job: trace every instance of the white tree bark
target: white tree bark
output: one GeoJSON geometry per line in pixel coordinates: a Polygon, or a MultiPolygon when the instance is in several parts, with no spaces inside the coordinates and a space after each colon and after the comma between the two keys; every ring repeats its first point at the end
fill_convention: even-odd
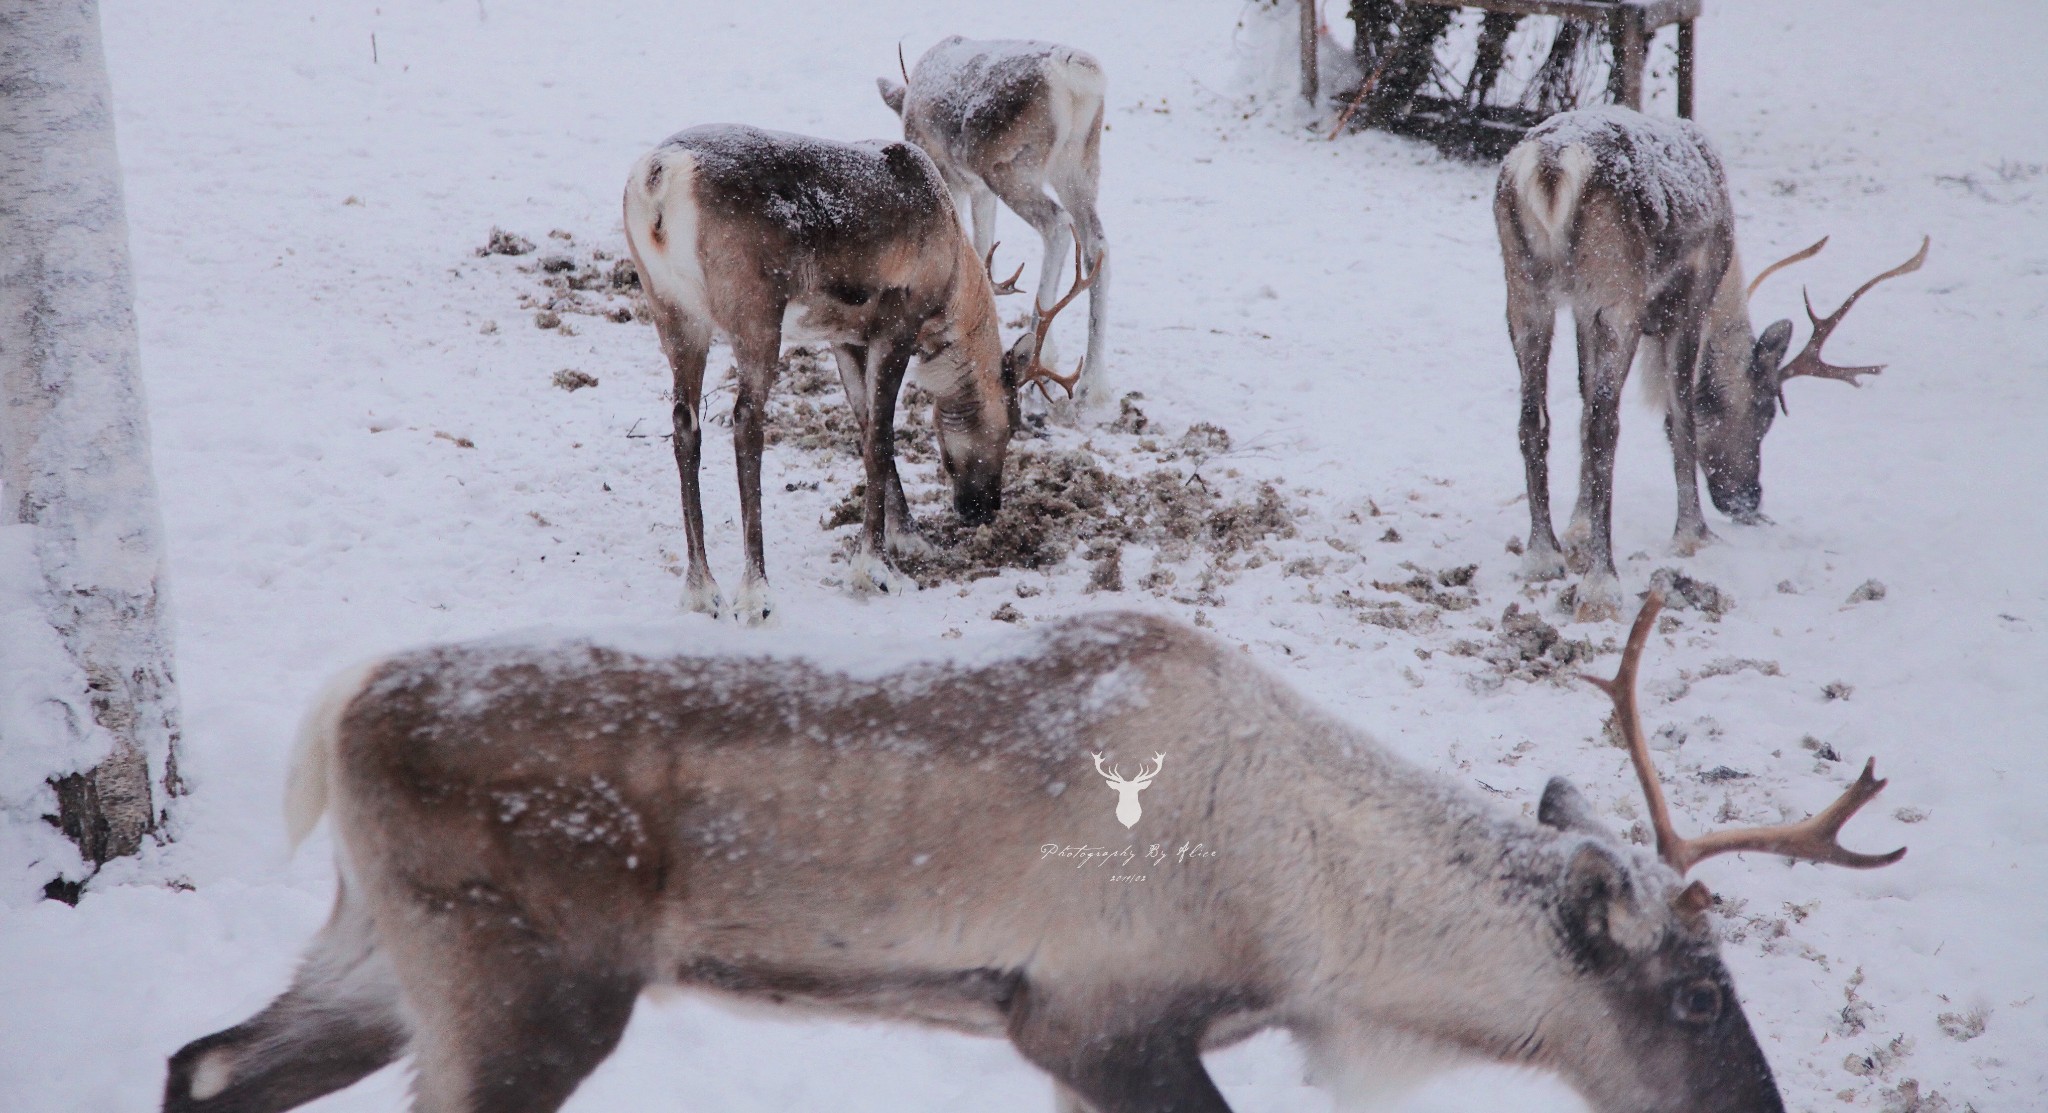
{"type": "MultiPolygon", "coordinates": [[[[91,870],[115,856],[135,853],[163,821],[162,802],[181,792],[176,771],[179,725],[164,593],[161,536],[138,351],[124,206],[97,0],[0,0],[0,823],[36,822],[53,812],[91,870]]],[[[55,896],[78,881],[56,878],[55,896]]]]}

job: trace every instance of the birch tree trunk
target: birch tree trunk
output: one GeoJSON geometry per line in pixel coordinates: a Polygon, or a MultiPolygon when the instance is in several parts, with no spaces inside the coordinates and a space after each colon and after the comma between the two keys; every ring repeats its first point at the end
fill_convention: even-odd
{"type": "MultiPolygon", "coordinates": [[[[161,536],[138,351],[124,206],[97,0],[0,0],[0,820],[51,819],[76,844],[87,874],[111,858],[136,853],[164,820],[163,801],[182,792],[176,771],[179,725],[164,593],[161,536]]],[[[81,878],[54,877],[45,891],[74,900],[81,878]]]]}

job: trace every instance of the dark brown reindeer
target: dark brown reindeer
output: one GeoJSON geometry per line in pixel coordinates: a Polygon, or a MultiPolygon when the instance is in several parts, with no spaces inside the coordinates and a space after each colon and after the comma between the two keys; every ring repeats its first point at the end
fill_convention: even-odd
{"type": "MultiPolygon", "coordinates": [[[[1570,569],[1585,576],[1577,591],[1581,620],[1614,617],[1621,601],[1611,542],[1612,481],[1621,391],[1641,341],[1643,371],[1664,412],[1679,492],[1674,548],[1686,556],[1711,539],[1699,500],[1698,475],[1703,471],[1714,505],[1740,523],[1762,522],[1761,448],[1791,378],[1808,375],[1851,383],[1882,366],[1838,367],[1821,360],[1821,346],[1860,296],[1880,281],[1919,269],[1928,243],[1908,262],[1868,281],[1825,319],[1807,307],[1814,333],[1796,358],[1784,361],[1793,326],[1782,320],[1755,334],[1735,246],[1734,219],[1722,165],[1703,132],[1689,121],[1648,117],[1623,107],[1561,113],[1533,130],[1502,162],[1494,205],[1506,274],[1508,327],[1521,374],[1520,438],[1531,519],[1524,574],[1551,579],[1570,569]],[[1569,303],[1575,319],[1583,414],[1579,492],[1562,552],[1551,526],[1548,480],[1547,372],[1556,310],[1569,303]]],[[[1825,240],[1758,275],[1816,253],[1825,240]]]]}
{"type": "Polygon", "coordinates": [[[769,616],[760,486],[764,407],[785,337],[829,343],[851,406],[861,421],[866,485],[863,527],[851,570],[856,590],[901,591],[907,584],[886,557],[928,551],[905,501],[894,457],[894,409],[910,359],[919,357],[919,382],[936,397],[933,418],[943,471],[951,478],[955,511],[970,523],[986,522],[999,510],[1002,473],[1011,427],[1003,383],[1038,374],[1023,339],[1010,357],[1002,349],[992,288],[982,259],[971,250],[936,168],[916,146],[902,142],[841,143],[735,125],[711,125],[679,132],[637,162],[623,197],[625,233],[674,376],[674,438],[689,559],[684,602],[690,609],[757,622],[769,616]],[[730,338],[739,370],[733,422],[747,565],[736,604],[723,599],[708,567],[699,486],[702,380],[713,333],[730,338]]]}
{"type": "MultiPolygon", "coordinates": [[[[1037,319],[1050,320],[1068,245],[1078,235],[1078,258],[1088,260],[1089,320],[1086,356],[1072,376],[1040,376],[1039,382],[1056,381],[1084,405],[1107,403],[1110,397],[1104,338],[1108,295],[1106,241],[1098,210],[1101,135],[1106,84],[1100,64],[1086,52],[1058,44],[1030,41],[974,41],[953,35],[930,48],[904,75],[905,84],[878,77],[881,98],[902,118],[905,138],[928,152],[954,195],[970,198],[975,250],[992,263],[997,197],[1040,234],[1044,248],[1035,301],[1037,319]]],[[[998,292],[1015,290],[1015,274],[998,292]]]]}
{"type": "MultiPolygon", "coordinates": [[[[826,1013],[912,1021],[1006,1039],[1052,1078],[1065,1113],[1228,1113],[1201,1054],[1271,1027],[1292,1032],[1325,1084],[1368,1086],[1386,1066],[1479,1058],[1557,1072],[1602,1113],[1783,1113],[1778,1091],[1721,960],[1701,889],[1682,870],[1707,854],[1748,849],[1863,867],[1896,859],[1841,851],[1835,832],[1883,784],[1868,777],[1809,824],[1676,842],[1656,805],[1662,861],[1599,828],[1567,783],[1552,781],[1534,823],[1396,758],[1363,732],[1319,710],[1228,645],[1164,618],[1115,612],[1060,620],[984,645],[891,654],[711,631],[475,642],[406,652],[339,677],[309,715],[294,759],[288,810],[295,839],[331,814],[341,876],[336,907],[286,993],[246,1022],[190,1043],[170,1059],[166,1113],[275,1113],[349,1084],[404,1054],[414,1061],[417,1113],[549,1113],[613,1050],[643,989],[666,986],[826,1013]],[[1154,755],[1142,816],[1093,789],[1097,761],[1154,755]]],[[[1611,692],[1653,805],[1660,801],[1631,699],[1654,602],[1637,622],[1611,692]]]]}

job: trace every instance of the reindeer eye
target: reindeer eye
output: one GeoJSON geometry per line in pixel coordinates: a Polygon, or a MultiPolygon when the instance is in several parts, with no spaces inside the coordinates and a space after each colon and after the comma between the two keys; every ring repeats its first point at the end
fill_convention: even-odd
{"type": "Polygon", "coordinates": [[[1676,1019],[1684,1023],[1703,1024],[1716,1020],[1722,1009],[1722,994],[1718,985],[1712,981],[1700,980],[1678,987],[1674,993],[1672,1003],[1673,1013],[1676,1019]]]}

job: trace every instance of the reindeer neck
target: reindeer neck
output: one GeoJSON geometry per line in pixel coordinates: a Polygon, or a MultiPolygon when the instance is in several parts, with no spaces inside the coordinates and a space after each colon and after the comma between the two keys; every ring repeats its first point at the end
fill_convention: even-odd
{"type": "Polygon", "coordinates": [[[1000,398],[1001,339],[994,296],[980,259],[975,256],[964,235],[957,236],[953,278],[935,353],[921,361],[919,383],[937,396],[941,409],[980,407],[991,394],[1000,398]]]}
{"type": "Polygon", "coordinates": [[[1309,961],[1295,973],[1295,989],[1313,999],[1304,1011],[1335,1028],[1386,1021],[1434,1043],[1512,1060],[1511,1034],[1524,1019],[1502,1000],[1503,986],[1528,986],[1545,971],[1565,971],[1550,925],[1556,883],[1568,856],[1560,833],[1510,813],[1449,780],[1410,766],[1362,736],[1350,749],[1353,756],[1306,788],[1318,816],[1311,884],[1319,891],[1303,904],[1325,910],[1298,956],[1309,961]],[[1442,1034],[1427,1030],[1431,1019],[1451,1015],[1497,1018],[1499,1022],[1442,1034]],[[1457,1000],[1468,1009],[1446,1008],[1445,1000],[1457,1000]]]}

